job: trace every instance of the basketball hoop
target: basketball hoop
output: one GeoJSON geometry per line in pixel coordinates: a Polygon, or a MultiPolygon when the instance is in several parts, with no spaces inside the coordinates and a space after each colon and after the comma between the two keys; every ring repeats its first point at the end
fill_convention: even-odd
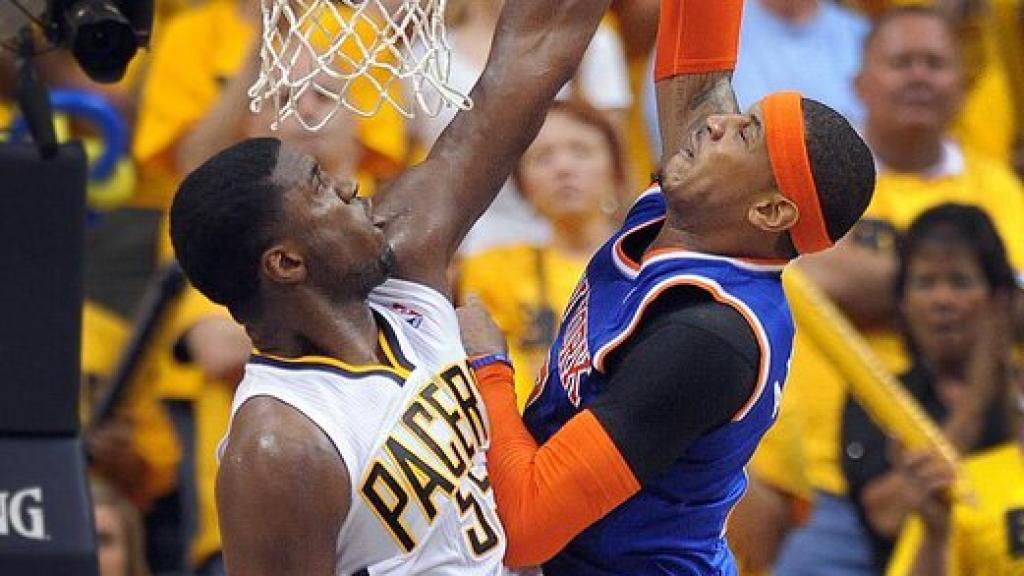
{"type": "Polygon", "coordinates": [[[260,75],[249,91],[252,110],[258,113],[264,105],[272,105],[276,114],[272,129],[292,116],[307,130],[318,131],[343,107],[355,114],[366,117],[375,115],[385,106],[390,106],[409,119],[420,113],[435,117],[446,105],[468,110],[473,105],[468,98],[448,84],[451,49],[445,37],[444,11],[447,0],[261,0],[263,20],[260,75]],[[303,97],[325,98],[333,102],[328,113],[310,118],[298,104],[303,97]],[[411,102],[404,102],[401,83],[405,82],[411,102]]]}

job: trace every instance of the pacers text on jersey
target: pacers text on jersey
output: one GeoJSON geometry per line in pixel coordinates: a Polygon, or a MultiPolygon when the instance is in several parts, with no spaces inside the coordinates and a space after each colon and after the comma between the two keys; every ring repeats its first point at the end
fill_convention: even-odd
{"type": "Polygon", "coordinates": [[[416,546],[415,532],[410,523],[411,514],[421,514],[429,526],[438,515],[439,504],[434,498],[454,500],[462,518],[472,520],[462,533],[476,555],[484,554],[499,543],[498,535],[477,495],[484,493],[491,488],[483,466],[474,471],[474,456],[488,446],[489,435],[481,409],[482,403],[467,365],[459,364],[445,370],[424,385],[405,409],[400,420],[401,426],[392,431],[370,466],[360,489],[362,497],[381,519],[397,542],[408,552],[416,546]]]}

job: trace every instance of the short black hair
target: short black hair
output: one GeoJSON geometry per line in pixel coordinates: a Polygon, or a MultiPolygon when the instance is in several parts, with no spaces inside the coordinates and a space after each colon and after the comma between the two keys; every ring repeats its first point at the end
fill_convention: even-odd
{"type": "Polygon", "coordinates": [[[875,189],[876,169],[872,153],[862,138],[843,116],[828,106],[812,99],[802,98],[802,105],[805,128],[805,140],[812,172],[829,238],[834,242],[843,237],[854,225],[868,207],[875,189]]]}
{"type": "Polygon", "coordinates": [[[237,319],[247,316],[255,303],[259,285],[258,272],[260,257],[273,240],[274,224],[280,214],[283,188],[271,180],[282,142],[274,138],[257,138],[243,141],[216,154],[185,178],[175,195],[170,214],[170,233],[177,259],[193,285],[209,299],[228,308],[237,319]]]}
{"type": "Polygon", "coordinates": [[[899,299],[904,296],[907,283],[910,261],[927,247],[938,246],[947,250],[952,246],[965,247],[977,261],[991,290],[996,291],[1014,291],[1017,286],[1014,272],[1008,260],[1005,247],[989,216],[977,207],[946,202],[922,213],[915,219],[906,232],[898,241],[899,260],[894,288],[899,299]]]}

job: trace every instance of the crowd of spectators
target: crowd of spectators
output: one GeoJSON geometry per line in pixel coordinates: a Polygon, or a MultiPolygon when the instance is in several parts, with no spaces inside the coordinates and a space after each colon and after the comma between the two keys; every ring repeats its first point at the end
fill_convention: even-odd
{"type": "MultiPolygon", "coordinates": [[[[1024,5],[1020,0],[746,0],[735,87],[742,108],[774,90],[795,89],[831,105],[857,126],[874,153],[879,175],[874,201],[852,234],[833,249],[795,263],[847,314],[889,368],[965,456],[964,473],[975,503],[948,500],[953,471],[936,454],[906,451],[876,426],[849,395],[843,378],[799,328],[781,415],[751,463],[748,493],[731,518],[730,540],[746,574],[809,575],[928,574],[1024,574],[1024,379],[1016,369],[1024,323],[1024,186],[1024,5]]],[[[158,0],[153,42],[117,85],[89,82],[66,53],[50,52],[36,62],[49,87],[97,94],[124,119],[130,143],[106,181],[90,182],[83,323],[83,414],[100,395],[134,327],[132,321],[146,288],[171,260],[165,216],[178,181],[213,153],[248,136],[274,135],[316,156],[332,177],[357,179],[363,195],[372,195],[404,167],[420,160],[456,112],[408,120],[389,107],[370,117],[339,112],[315,135],[290,122],[272,132],[270,113],[251,114],[246,92],[256,79],[259,53],[260,0],[158,0]]],[[[566,302],[591,253],[605,240],[655,170],[657,138],[650,67],[658,0],[616,0],[578,70],[492,208],[468,236],[451,276],[458,297],[478,296],[509,336],[520,408],[527,401],[566,302]]],[[[110,421],[86,424],[103,575],[224,574],[214,500],[215,450],[228,425],[230,401],[252,348],[246,334],[226,312],[187,287],[174,301],[123,404],[110,421]]],[[[482,71],[503,0],[449,0],[452,84],[467,93],[482,71]]],[[[0,139],[19,115],[10,92],[12,55],[0,51],[0,139]]],[[[92,152],[102,148],[102,135],[86,121],[60,113],[56,119],[62,137],[81,137],[92,152]]],[[[312,91],[298,102],[306,116],[322,117],[332,102],[312,91]]]]}

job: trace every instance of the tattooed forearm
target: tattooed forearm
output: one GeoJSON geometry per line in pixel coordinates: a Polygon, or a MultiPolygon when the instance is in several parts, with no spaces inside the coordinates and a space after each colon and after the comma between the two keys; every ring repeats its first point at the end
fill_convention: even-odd
{"type": "Polygon", "coordinates": [[[728,78],[719,78],[711,84],[705,87],[691,99],[687,108],[690,121],[685,132],[689,133],[697,129],[698,125],[704,121],[707,116],[715,114],[733,114],[738,113],[738,104],[730,82],[728,78]]]}
{"type": "Polygon", "coordinates": [[[681,75],[659,82],[656,87],[658,100],[659,123],[664,158],[671,156],[679,147],[684,137],[700,127],[706,117],[713,114],[738,113],[738,105],[730,82],[731,72],[716,72],[706,74],[681,75]]]}

